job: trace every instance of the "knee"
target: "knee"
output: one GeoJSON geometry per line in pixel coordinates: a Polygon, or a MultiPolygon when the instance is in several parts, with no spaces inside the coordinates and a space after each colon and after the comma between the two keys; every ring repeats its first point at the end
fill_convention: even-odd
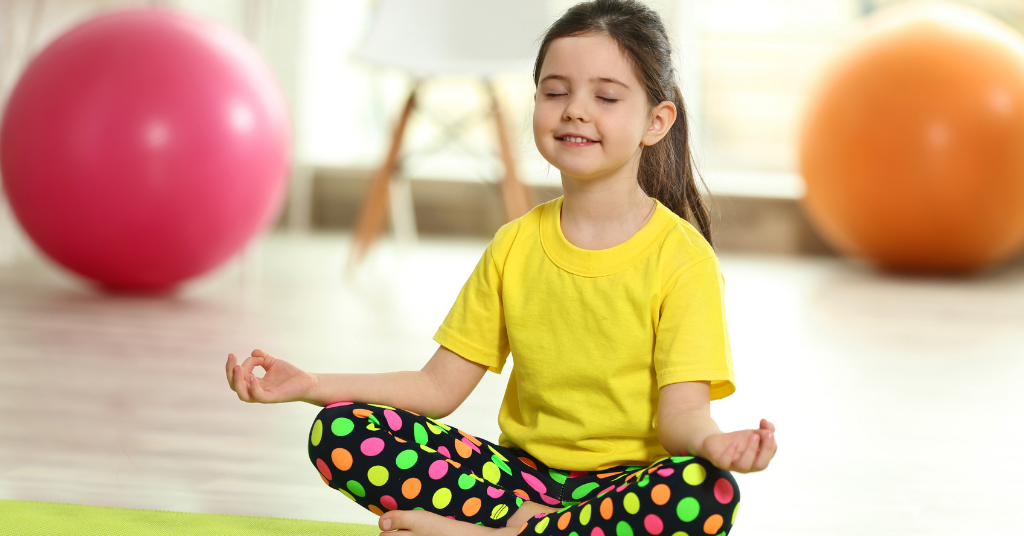
{"type": "Polygon", "coordinates": [[[358,441],[362,435],[357,432],[373,423],[367,417],[373,418],[365,404],[343,402],[326,406],[318,413],[312,424],[308,437],[310,459],[314,460],[314,450],[320,450],[326,448],[334,448],[353,441],[358,441]]]}
{"type": "Polygon", "coordinates": [[[677,457],[666,461],[657,469],[651,473],[652,483],[665,483],[674,493],[677,489],[681,493],[697,498],[701,503],[712,502],[723,505],[736,504],[739,500],[739,490],[737,482],[730,471],[720,469],[707,460],[696,457],[677,457]]]}

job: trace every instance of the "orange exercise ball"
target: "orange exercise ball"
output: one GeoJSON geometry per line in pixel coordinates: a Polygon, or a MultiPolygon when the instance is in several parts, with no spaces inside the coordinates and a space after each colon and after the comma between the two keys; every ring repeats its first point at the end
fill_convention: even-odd
{"type": "Polygon", "coordinates": [[[805,211],[826,240],[841,252],[873,261],[879,267],[896,271],[930,273],[965,273],[993,266],[1014,256],[1024,245],[1024,38],[1009,26],[978,10],[948,3],[918,2],[884,9],[869,17],[855,39],[828,65],[808,102],[800,135],[800,170],[806,183],[805,211]]]}

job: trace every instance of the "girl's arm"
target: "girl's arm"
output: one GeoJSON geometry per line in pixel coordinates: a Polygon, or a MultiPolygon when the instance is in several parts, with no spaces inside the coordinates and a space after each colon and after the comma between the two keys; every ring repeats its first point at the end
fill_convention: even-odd
{"type": "Polygon", "coordinates": [[[664,386],[660,390],[657,427],[661,444],[672,455],[688,454],[707,459],[721,469],[742,472],[760,471],[766,467],[777,450],[774,434],[775,426],[763,418],[758,429],[724,433],[710,416],[710,381],[698,382],[682,382],[664,386]]]}
{"type": "Polygon", "coordinates": [[[269,403],[293,401],[302,401],[321,406],[340,401],[349,401],[381,404],[400,408],[433,418],[445,417],[459,407],[479,382],[487,370],[486,366],[466,360],[442,346],[421,370],[370,374],[341,373],[315,374],[306,372],[261,350],[256,350],[240,365],[236,365],[234,353],[228,356],[227,373],[229,384],[242,401],[269,403]],[[262,366],[267,372],[261,379],[253,373],[254,366],[262,366]]]}

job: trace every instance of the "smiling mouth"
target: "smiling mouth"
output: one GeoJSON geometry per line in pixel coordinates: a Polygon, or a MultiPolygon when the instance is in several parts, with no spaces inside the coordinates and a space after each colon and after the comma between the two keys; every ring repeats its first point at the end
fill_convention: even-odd
{"type": "Polygon", "coordinates": [[[588,138],[569,136],[565,136],[563,137],[556,137],[558,140],[571,143],[599,143],[598,141],[587,139],[588,138]]]}

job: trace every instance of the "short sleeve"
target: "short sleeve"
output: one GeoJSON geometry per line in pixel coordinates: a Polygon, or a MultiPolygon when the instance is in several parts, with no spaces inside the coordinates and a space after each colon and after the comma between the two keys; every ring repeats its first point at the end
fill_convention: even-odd
{"type": "Polygon", "coordinates": [[[724,304],[724,281],[717,258],[712,256],[695,262],[682,270],[675,280],[668,285],[669,289],[662,302],[660,320],[657,328],[654,357],[658,387],[686,381],[711,381],[711,400],[723,398],[736,391],[724,304]]]}
{"type": "Polygon", "coordinates": [[[435,341],[464,358],[486,366],[495,373],[500,373],[510,351],[501,298],[501,273],[494,256],[498,236],[489,245],[459,294],[452,308],[434,336],[435,341]]]}

